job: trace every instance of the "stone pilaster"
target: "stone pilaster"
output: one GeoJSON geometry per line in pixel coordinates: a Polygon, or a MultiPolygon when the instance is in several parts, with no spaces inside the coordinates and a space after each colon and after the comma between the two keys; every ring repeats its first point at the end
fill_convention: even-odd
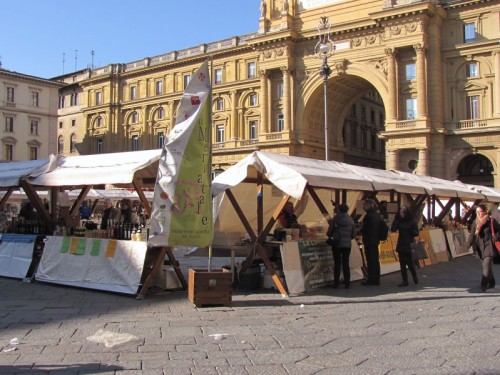
{"type": "Polygon", "coordinates": [[[427,77],[426,70],[426,59],[425,48],[420,44],[416,44],[414,47],[416,51],[416,68],[417,90],[417,119],[427,118],[427,88],[426,81],[427,77]]]}

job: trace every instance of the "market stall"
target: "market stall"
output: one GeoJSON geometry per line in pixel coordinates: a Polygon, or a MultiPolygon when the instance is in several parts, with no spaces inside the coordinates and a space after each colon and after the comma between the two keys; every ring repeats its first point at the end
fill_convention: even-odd
{"type": "MultiPolygon", "coordinates": [[[[78,208],[92,188],[109,185],[127,187],[133,187],[142,204],[147,215],[151,215],[151,208],[142,187],[154,184],[156,176],[161,150],[143,151],[59,158],[55,166],[45,173],[28,176],[20,182],[25,184],[24,189],[32,192],[41,187],[50,188],[54,190],[81,188],[77,197],[69,208],[65,220],[62,224],[69,228],[59,236],[48,236],[37,276],[40,280],[63,284],[130,293],[138,293],[139,297],[144,297],[152,281],[154,273],[162,267],[166,255],[173,266],[179,279],[185,288],[186,283],[171,250],[167,248],[146,248],[147,235],[132,236],[136,229],[146,231],[148,228],[137,228],[121,224],[105,231],[86,228],[81,225],[78,214],[78,208]],[[141,290],[136,291],[142,276],[143,280],[141,290]],[[147,257],[148,253],[154,253],[155,257],[147,257]],[[146,257],[150,259],[149,263],[145,261],[146,257]],[[144,278],[145,271],[149,275],[144,278]],[[63,235],[69,233],[74,235],[63,235]]],[[[95,193],[103,197],[102,190],[96,189],[95,193]]],[[[57,198],[57,194],[52,195],[57,198]]]]}

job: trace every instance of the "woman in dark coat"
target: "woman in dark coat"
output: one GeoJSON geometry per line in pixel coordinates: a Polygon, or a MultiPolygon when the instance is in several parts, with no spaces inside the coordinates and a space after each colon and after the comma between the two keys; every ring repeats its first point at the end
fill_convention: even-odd
{"type": "Polygon", "coordinates": [[[399,212],[396,216],[391,226],[391,231],[394,232],[398,231],[399,233],[396,249],[398,253],[402,279],[402,283],[397,286],[402,287],[408,286],[408,279],[407,268],[409,269],[412,275],[414,283],[418,285],[418,279],[412,258],[411,251],[411,243],[413,243],[415,237],[419,235],[418,227],[407,206],[401,206],[399,212]]]}
{"type": "Polygon", "coordinates": [[[492,263],[495,252],[494,251],[494,245],[493,241],[500,241],[500,224],[491,218],[488,214],[486,205],[481,204],[476,207],[476,219],[471,226],[469,235],[466,244],[467,248],[472,247],[482,261],[482,278],[480,286],[481,290],[485,291],[486,289],[495,287],[495,279],[492,270],[492,263]],[[493,225],[495,233],[495,238],[493,238],[492,225],[493,225]]]}
{"type": "Polygon", "coordinates": [[[332,236],[334,230],[339,231],[340,242],[335,246],[332,246],[332,249],[334,261],[334,282],[333,287],[338,289],[340,278],[341,264],[344,278],[344,284],[346,289],[350,287],[350,269],[349,260],[352,240],[355,236],[355,225],[353,219],[348,214],[348,206],[345,204],[341,204],[338,208],[339,213],[332,219],[327,232],[327,236],[332,236]]]}

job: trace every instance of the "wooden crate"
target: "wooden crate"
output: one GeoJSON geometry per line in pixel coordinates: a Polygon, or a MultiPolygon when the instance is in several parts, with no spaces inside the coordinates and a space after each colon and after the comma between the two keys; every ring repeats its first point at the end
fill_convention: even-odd
{"type": "Polygon", "coordinates": [[[191,269],[190,267],[188,277],[188,299],[197,307],[210,306],[217,305],[230,306],[232,298],[232,275],[230,270],[220,269],[211,270],[210,272],[204,269],[191,269]]]}

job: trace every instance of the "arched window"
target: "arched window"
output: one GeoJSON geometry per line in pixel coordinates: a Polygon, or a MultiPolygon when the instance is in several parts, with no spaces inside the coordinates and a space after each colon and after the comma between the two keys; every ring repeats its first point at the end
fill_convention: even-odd
{"type": "Polygon", "coordinates": [[[58,154],[62,154],[64,151],[64,139],[62,135],[58,137],[58,154]]]}
{"type": "Polygon", "coordinates": [[[77,151],[76,146],[76,135],[77,134],[73,133],[70,138],[70,152],[73,153],[77,151]]]}
{"type": "Polygon", "coordinates": [[[131,123],[137,123],[138,121],[138,116],[137,112],[134,111],[131,116],[131,123]]]}

